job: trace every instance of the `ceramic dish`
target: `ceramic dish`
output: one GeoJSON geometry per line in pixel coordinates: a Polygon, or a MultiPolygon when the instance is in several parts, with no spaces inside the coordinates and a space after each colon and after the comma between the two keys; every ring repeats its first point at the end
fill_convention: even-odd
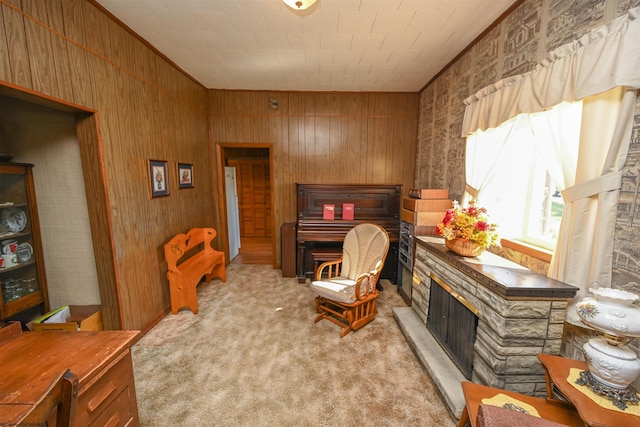
{"type": "Polygon", "coordinates": [[[22,209],[16,208],[10,208],[2,211],[2,224],[6,230],[13,232],[18,232],[23,231],[27,224],[27,217],[25,213],[22,209]]]}
{"type": "Polygon", "coordinates": [[[33,249],[31,245],[27,242],[23,242],[23,243],[18,244],[16,250],[16,254],[20,263],[24,263],[29,261],[31,258],[33,253],[33,249]]]}

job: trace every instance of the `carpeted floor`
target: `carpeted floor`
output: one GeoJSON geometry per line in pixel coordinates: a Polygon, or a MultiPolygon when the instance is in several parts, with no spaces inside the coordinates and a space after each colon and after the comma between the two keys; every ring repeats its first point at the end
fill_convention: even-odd
{"type": "Polygon", "coordinates": [[[325,320],[315,324],[314,297],[307,284],[298,284],[296,278],[281,278],[281,272],[268,265],[231,265],[227,268],[227,283],[216,280],[198,286],[199,315],[184,311],[166,317],[133,347],[133,362],[141,426],[356,426],[365,425],[388,426],[454,426],[455,422],[443,404],[428,375],[413,354],[392,315],[391,308],[405,305],[394,285],[387,284],[378,301],[378,315],[373,322],[340,340],[339,327],[325,320]]]}

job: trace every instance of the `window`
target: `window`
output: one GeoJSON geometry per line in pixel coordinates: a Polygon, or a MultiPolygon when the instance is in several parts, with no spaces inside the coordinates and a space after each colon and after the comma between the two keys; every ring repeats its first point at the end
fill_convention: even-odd
{"type": "Polygon", "coordinates": [[[564,177],[568,163],[575,170],[578,148],[581,117],[581,103],[563,103],[551,110],[533,115],[521,115],[504,123],[500,127],[474,133],[467,138],[467,180],[470,186],[478,190],[477,202],[489,210],[492,221],[498,223],[501,237],[520,241],[551,250],[555,248],[564,205],[560,192],[566,186],[564,177]]]}

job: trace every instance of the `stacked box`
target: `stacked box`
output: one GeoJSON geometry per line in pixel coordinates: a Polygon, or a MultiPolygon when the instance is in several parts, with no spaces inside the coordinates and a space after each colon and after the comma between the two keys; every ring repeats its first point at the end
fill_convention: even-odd
{"type": "Polygon", "coordinates": [[[447,189],[409,189],[409,197],[419,199],[445,199],[449,197],[447,189]]]}
{"type": "Polygon", "coordinates": [[[437,235],[436,225],[442,221],[445,214],[446,210],[452,207],[452,199],[448,198],[448,190],[444,189],[414,189],[409,192],[411,198],[404,198],[401,213],[401,219],[414,225],[414,235],[437,235]]]}

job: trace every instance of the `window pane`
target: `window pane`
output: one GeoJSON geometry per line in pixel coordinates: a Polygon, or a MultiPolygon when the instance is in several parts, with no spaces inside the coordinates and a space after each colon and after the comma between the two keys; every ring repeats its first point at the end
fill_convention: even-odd
{"type": "Polygon", "coordinates": [[[552,183],[551,177],[545,168],[540,163],[542,162],[538,162],[537,166],[532,176],[532,190],[530,194],[528,215],[520,240],[550,249],[554,248],[557,239],[560,222],[564,206],[563,200],[558,190],[552,183]]]}
{"type": "Polygon", "coordinates": [[[499,233],[502,238],[515,239],[554,250],[564,205],[559,189],[572,183],[563,181],[576,174],[573,165],[577,160],[581,117],[581,103],[563,103],[549,111],[528,115],[521,115],[497,128],[471,135],[467,141],[467,179],[470,185],[480,189],[477,202],[488,209],[492,222],[499,224],[499,233]]]}

